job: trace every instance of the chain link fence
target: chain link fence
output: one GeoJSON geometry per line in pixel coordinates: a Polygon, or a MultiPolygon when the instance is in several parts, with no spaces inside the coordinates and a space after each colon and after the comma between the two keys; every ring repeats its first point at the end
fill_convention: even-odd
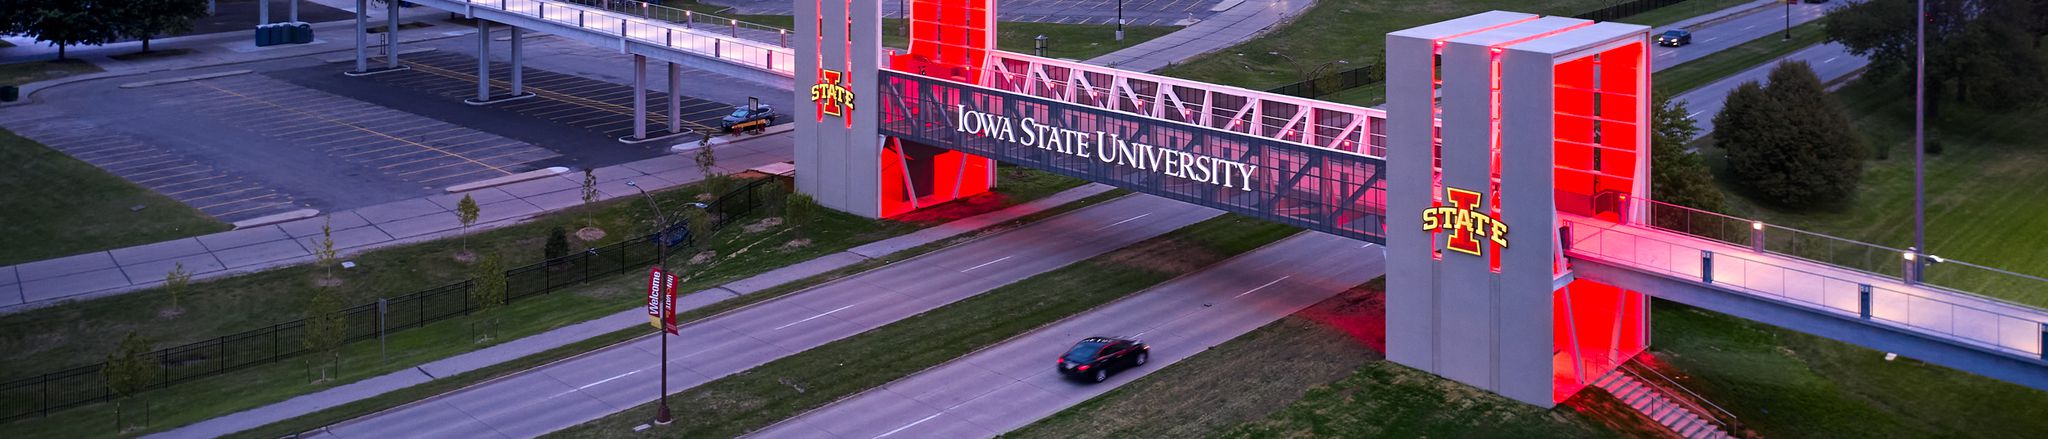
{"type": "MultiPolygon", "coordinates": [[[[305,341],[305,320],[301,319],[155,351],[143,357],[154,359],[155,370],[146,379],[145,391],[267,364],[308,353],[305,341]]],[[[508,304],[526,298],[547,294],[597,278],[637,271],[659,259],[658,234],[647,235],[512,269],[506,271],[506,300],[508,304]]],[[[381,325],[378,302],[365,303],[342,310],[346,331],[345,344],[369,339],[472,313],[479,305],[473,298],[474,280],[466,280],[385,299],[381,325]]],[[[105,383],[102,362],[0,383],[0,422],[44,415],[56,411],[108,400],[115,395],[105,383]]],[[[702,230],[714,231],[758,211],[762,206],[776,206],[788,190],[775,178],[759,178],[729,192],[703,207],[712,214],[702,230]]],[[[676,247],[694,248],[694,237],[684,231],[676,247]]]]}

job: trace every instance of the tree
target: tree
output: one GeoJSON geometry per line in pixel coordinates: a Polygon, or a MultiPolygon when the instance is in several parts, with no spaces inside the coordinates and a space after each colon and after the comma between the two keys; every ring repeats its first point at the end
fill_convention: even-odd
{"type": "Polygon", "coordinates": [[[805,227],[811,225],[822,212],[822,208],[812,196],[800,193],[792,193],[785,197],[783,209],[784,222],[800,234],[805,232],[805,227]]]}
{"type": "Polygon", "coordinates": [[[461,235],[463,235],[461,256],[467,257],[471,255],[467,247],[467,236],[466,228],[475,223],[479,217],[480,213],[480,208],[470,195],[466,194],[459,202],[455,212],[462,227],[461,235]]]}
{"type": "Polygon", "coordinates": [[[1710,211],[1724,211],[1722,193],[1715,187],[1711,172],[1699,155],[1687,150],[1686,146],[1701,131],[1688,116],[1689,112],[1684,103],[1671,101],[1667,96],[1657,96],[1652,141],[1652,175],[1651,198],[1658,201],[1710,211]]]}
{"type": "MultiPolygon", "coordinates": [[[[1926,39],[1927,117],[1937,119],[1944,95],[2002,107],[2032,103],[2048,95],[2048,77],[2043,76],[2043,57],[2034,47],[2037,35],[2048,31],[2048,22],[2041,22],[2044,5],[2039,0],[1927,0],[1926,39]]],[[[1822,21],[1829,41],[1842,44],[1852,53],[1872,60],[1866,77],[1893,79],[1905,95],[1913,93],[1913,70],[1916,58],[1916,2],[1908,0],[1878,0],[1851,4],[1828,14],[1822,21]]]]}
{"type": "Polygon", "coordinates": [[[58,60],[66,59],[68,45],[99,45],[117,40],[121,35],[113,24],[115,8],[111,7],[111,3],[123,0],[21,0],[7,4],[9,11],[4,12],[14,24],[8,26],[10,32],[33,38],[37,41],[50,43],[59,47],[58,60]]]}
{"type": "MultiPolygon", "coordinates": [[[[341,313],[342,303],[336,292],[331,289],[323,288],[316,290],[315,294],[308,303],[304,318],[304,346],[309,352],[326,356],[330,365],[338,367],[339,349],[346,338],[346,316],[341,313]]],[[[328,380],[328,368],[322,368],[320,378],[314,382],[328,380]]]]}
{"type": "Polygon", "coordinates": [[[175,263],[174,269],[166,274],[165,289],[172,299],[171,308],[173,313],[179,313],[182,309],[179,304],[180,298],[189,284],[192,273],[184,268],[182,262],[175,263]]]}
{"type": "Polygon", "coordinates": [[[121,410],[124,402],[142,391],[151,383],[156,371],[156,365],[151,362],[148,356],[152,351],[149,340],[136,333],[130,331],[123,339],[117,351],[109,354],[102,368],[102,376],[108,390],[115,394],[117,431],[122,431],[126,429],[121,424],[121,410]]]}
{"type": "Polygon", "coordinates": [[[584,203],[586,218],[586,227],[591,228],[595,227],[594,215],[595,209],[594,205],[600,195],[596,188],[597,180],[594,172],[594,168],[585,168],[584,177],[582,187],[581,198],[584,203]]]}
{"type": "Polygon", "coordinates": [[[551,260],[566,256],[569,250],[569,246],[564,229],[559,226],[551,228],[544,245],[544,259],[551,260]]]}
{"type": "Polygon", "coordinates": [[[1729,165],[1744,186],[1767,202],[1783,206],[1797,206],[1848,198],[1854,193],[1861,176],[1865,149],[1851,127],[1848,117],[1804,62],[1786,62],[1778,65],[1769,76],[1770,86],[1761,86],[1752,81],[1739,86],[1729,94],[1722,112],[1715,117],[1718,143],[1727,151],[1729,165]]]}
{"type": "Polygon", "coordinates": [[[140,39],[142,43],[142,52],[149,52],[150,40],[156,35],[186,32],[192,29],[194,20],[206,16],[207,0],[101,0],[116,6],[112,14],[115,18],[112,23],[120,34],[126,37],[140,39]]]}
{"type": "Polygon", "coordinates": [[[314,242],[313,254],[316,258],[316,264],[326,269],[326,275],[322,280],[323,285],[334,280],[332,269],[336,265],[338,257],[333,238],[331,226],[331,215],[322,226],[322,240],[314,242]]]}
{"type": "Polygon", "coordinates": [[[500,258],[495,254],[487,254],[481,258],[475,268],[473,286],[471,290],[472,299],[477,303],[475,314],[487,327],[478,341],[489,341],[496,333],[496,315],[492,311],[502,306],[506,302],[507,282],[500,258]]]}

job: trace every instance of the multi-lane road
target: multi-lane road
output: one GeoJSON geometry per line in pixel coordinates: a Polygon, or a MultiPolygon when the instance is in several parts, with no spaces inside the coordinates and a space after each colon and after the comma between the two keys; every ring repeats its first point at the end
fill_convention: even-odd
{"type": "Polygon", "coordinates": [[[1153,287],[1127,299],[1090,311],[762,430],[752,436],[766,438],[965,438],[988,437],[1016,429],[1272,322],[1384,274],[1384,253],[1378,246],[1321,233],[1302,233],[1198,272],[1153,287]],[[1051,360],[1085,336],[1120,336],[1136,337],[1152,346],[1149,362],[1114,375],[1103,383],[1086,384],[1060,376],[1051,360]]]}
{"type": "MultiPolygon", "coordinates": [[[[1787,26],[1787,13],[1782,6],[1771,6],[1764,10],[1739,13],[1730,17],[1692,26],[1693,37],[1691,45],[1680,47],[1655,46],[1653,50],[1652,70],[1657,71],[1688,62],[1761,38],[1778,37],[1787,26]]],[[[1813,4],[1802,2],[1789,7],[1789,26],[1797,26],[1820,18],[1828,12],[1852,2],[1845,1],[1813,4]]],[[[1653,29],[1653,35],[1667,30],[1686,26],[1681,25],[1653,29]]]]}

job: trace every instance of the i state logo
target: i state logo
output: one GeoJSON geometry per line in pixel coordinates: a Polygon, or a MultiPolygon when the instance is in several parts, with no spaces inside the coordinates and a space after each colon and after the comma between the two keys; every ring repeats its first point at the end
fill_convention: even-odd
{"type": "Polygon", "coordinates": [[[818,82],[810,88],[810,98],[817,106],[818,111],[824,115],[840,117],[845,117],[845,113],[853,109],[855,96],[850,89],[844,82],[844,73],[839,71],[819,69],[818,82]]]}
{"type": "Polygon", "coordinates": [[[1446,187],[1446,206],[1428,208],[1422,212],[1423,228],[1425,232],[1452,232],[1444,246],[1452,250],[1473,255],[1481,255],[1482,246],[1480,238],[1485,237],[1500,248],[1508,248],[1508,226],[1484,212],[1481,193],[1446,187]]]}

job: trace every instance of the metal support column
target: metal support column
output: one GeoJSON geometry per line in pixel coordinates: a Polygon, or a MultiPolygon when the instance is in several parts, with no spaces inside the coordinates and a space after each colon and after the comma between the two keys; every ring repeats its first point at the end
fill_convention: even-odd
{"type": "Polygon", "coordinates": [[[355,7],[356,14],[355,21],[355,67],[354,72],[359,73],[367,71],[367,44],[368,0],[355,0],[355,7]]]}
{"type": "Polygon", "coordinates": [[[387,68],[396,70],[400,66],[398,60],[399,50],[398,46],[399,40],[396,33],[399,29],[400,1],[387,0],[387,21],[386,34],[387,68]]]}
{"type": "Polygon", "coordinates": [[[477,54],[478,60],[477,75],[477,95],[474,101],[480,103],[490,101],[491,96],[489,91],[490,79],[490,22],[480,18],[476,20],[477,25],[478,43],[477,54]]]}
{"type": "Polygon", "coordinates": [[[512,97],[520,97],[525,95],[523,87],[523,42],[523,29],[513,25],[510,29],[510,56],[511,60],[510,85],[510,92],[512,97]]]}
{"type": "Polygon", "coordinates": [[[646,93],[647,85],[646,56],[637,54],[633,58],[634,81],[633,86],[633,140],[647,139],[646,125],[647,117],[647,104],[646,93]]]}
{"type": "Polygon", "coordinates": [[[669,62],[667,67],[668,117],[668,133],[677,134],[682,132],[682,119],[680,94],[681,80],[680,76],[681,70],[677,63],[669,62]]]}
{"type": "Polygon", "coordinates": [[[269,24],[269,2],[267,1],[259,1],[259,25],[265,25],[269,24]]]}

